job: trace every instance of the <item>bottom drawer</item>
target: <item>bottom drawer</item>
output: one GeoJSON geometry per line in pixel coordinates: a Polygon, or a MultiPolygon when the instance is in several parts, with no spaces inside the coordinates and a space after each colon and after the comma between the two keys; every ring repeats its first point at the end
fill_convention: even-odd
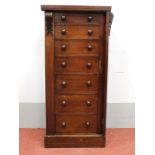
{"type": "Polygon", "coordinates": [[[80,133],[96,133],[97,131],[97,126],[96,122],[97,120],[97,116],[95,115],[79,115],[81,116],[77,115],[76,116],[74,115],[57,115],[56,118],[56,133],[64,133],[62,134],[68,133],[66,134],[71,133],[75,133],[73,134],[80,133]]]}

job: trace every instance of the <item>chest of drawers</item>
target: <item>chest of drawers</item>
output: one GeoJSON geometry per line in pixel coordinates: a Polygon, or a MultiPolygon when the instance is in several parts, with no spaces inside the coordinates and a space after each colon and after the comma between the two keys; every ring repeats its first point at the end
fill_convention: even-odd
{"type": "Polygon", "coordinates": [[[64,6],[42,5],[41,8],[45,13],[45,56],[46,78],[46,124],[45,147],[104,147],[105,145],[106,112],[106,103],[107,81],[108,51],[108,40],[112,19],[111,7],[105,6],[64,6]]]}

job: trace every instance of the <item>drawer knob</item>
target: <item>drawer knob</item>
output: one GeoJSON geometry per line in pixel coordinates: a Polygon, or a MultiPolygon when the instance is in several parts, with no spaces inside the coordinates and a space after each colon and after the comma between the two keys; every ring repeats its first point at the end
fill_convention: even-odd
{"type": "Polygon", "coordinates": [[[67,83],[66,81],[62,81],[62,83],[61,83],[63,87],[66,87],[67,83]]]}
{"type": "Polygon", "coordinates": [[[88,45],[88,50],[91,50],[92,49],[92,45],[88,45]]]}
{"type": "Polygon", "coordinates": [[[61,125],[63,128],[66,127],[66,123],[64,122],[62,122],[61,125]]]}
{"type": "Polygon", "coordinates": [[[91,106],[91,102],[89,101],[87,101],[86,104],[87,106],[91,106]]]}
{"type": "Polygon", "coordinates": [[[94,30],[90,29],[88,31],[88,35],[92,35],[93,31],[94,30]]]}
{"type": "Polygon", "coordinates": [[[62,67],[66,67],[66,62],[64,60],[61,64],[62,67]]]}
{"type": "Polygon", "coordinates": [[[92,67],[92,63],[88,62],[87,64],[87,68],[91,68],[92,67]]]}
{"type": "Polygon", "coordinates": [[[92,84],[90,80],[87,81],[87,86],[91,86],[91,84],[92,84]]]}
{"type": "Polygon", "coordinates": [[[90,127],[90,122],[88,121],[85,123],[86,127],[90,127]]]}
{"type": "Polygon", "coordinates": [[[62,21],[66,21],[66,16],[62,15],[61,18],[62,21]]]}
{"type": "Polygon", "coordinates": [[[92,21],[93,17],[92,16],[88,16],[88,20],[89,22],[92,21]]]}
{"type": "Polygon", "coordinates": [[[62,50],[65,50],[66,49],[66,45],[64,44],[62,45],[61,46],[62,50]]]}
{"type": "Polygon", "coordinates": [[[63,35],[66,34],[66,29],[62,29],[61,32],[63,35]]]}
{"type": "Polygon", "coordinates": [[[64,99],[62,102],[63,107],[64,106],[66,106],[66,101],[64,99]]]}

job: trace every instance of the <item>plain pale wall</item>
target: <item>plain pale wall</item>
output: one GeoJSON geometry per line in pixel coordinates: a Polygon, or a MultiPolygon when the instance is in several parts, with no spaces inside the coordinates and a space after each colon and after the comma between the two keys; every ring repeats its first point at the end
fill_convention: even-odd
{"type": "Polygon", "coordinates": [[[109,44],[109,62],[108,85],[108,103],[134,103],[134,93],[132,81],[132,78],[129,67],[129,63],[128,52],[132,48],[128,46],[130,39],[128,34],[130,33],[131,21],[126,19],[132,18],[129,15],[129,10],[128,3],[121,1],[121,3],[116,3],[119,1],[85,1],[79,0],[77,4],[77,2],[61,0],[55,1],[45,0],[47,1],[41,1],[28,1],[22,2],[23,7],[22,14],[20,21],[24,27],[22,33],[23,33],[22,44],[25,46],[21,49],[20,70],[20,97],[19,99],[20,103],[45,103],[45,79],[44,75],[45,71],[44,60],[44,13],[40,9],[40,4],[52,4],[87,5],[112,5],[112,11],[114,14],[114,18],[111,30],[111,35],[109,39],[110,43],[109,44]]]}

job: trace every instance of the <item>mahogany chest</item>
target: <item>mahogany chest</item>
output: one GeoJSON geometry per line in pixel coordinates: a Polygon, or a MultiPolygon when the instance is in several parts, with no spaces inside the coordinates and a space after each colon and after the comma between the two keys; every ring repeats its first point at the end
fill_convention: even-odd
{"type": "Polygon", "coordinates": [[[66,6],[46,5],[42,5],[41,8],[45,13],[45,57],[46,91],[46,124],[45,147],[105,147],[106,111],[107,77],[108,59],[108,39],[113,16],[111,12],[111,7],[107,6],[66,6]]]}

